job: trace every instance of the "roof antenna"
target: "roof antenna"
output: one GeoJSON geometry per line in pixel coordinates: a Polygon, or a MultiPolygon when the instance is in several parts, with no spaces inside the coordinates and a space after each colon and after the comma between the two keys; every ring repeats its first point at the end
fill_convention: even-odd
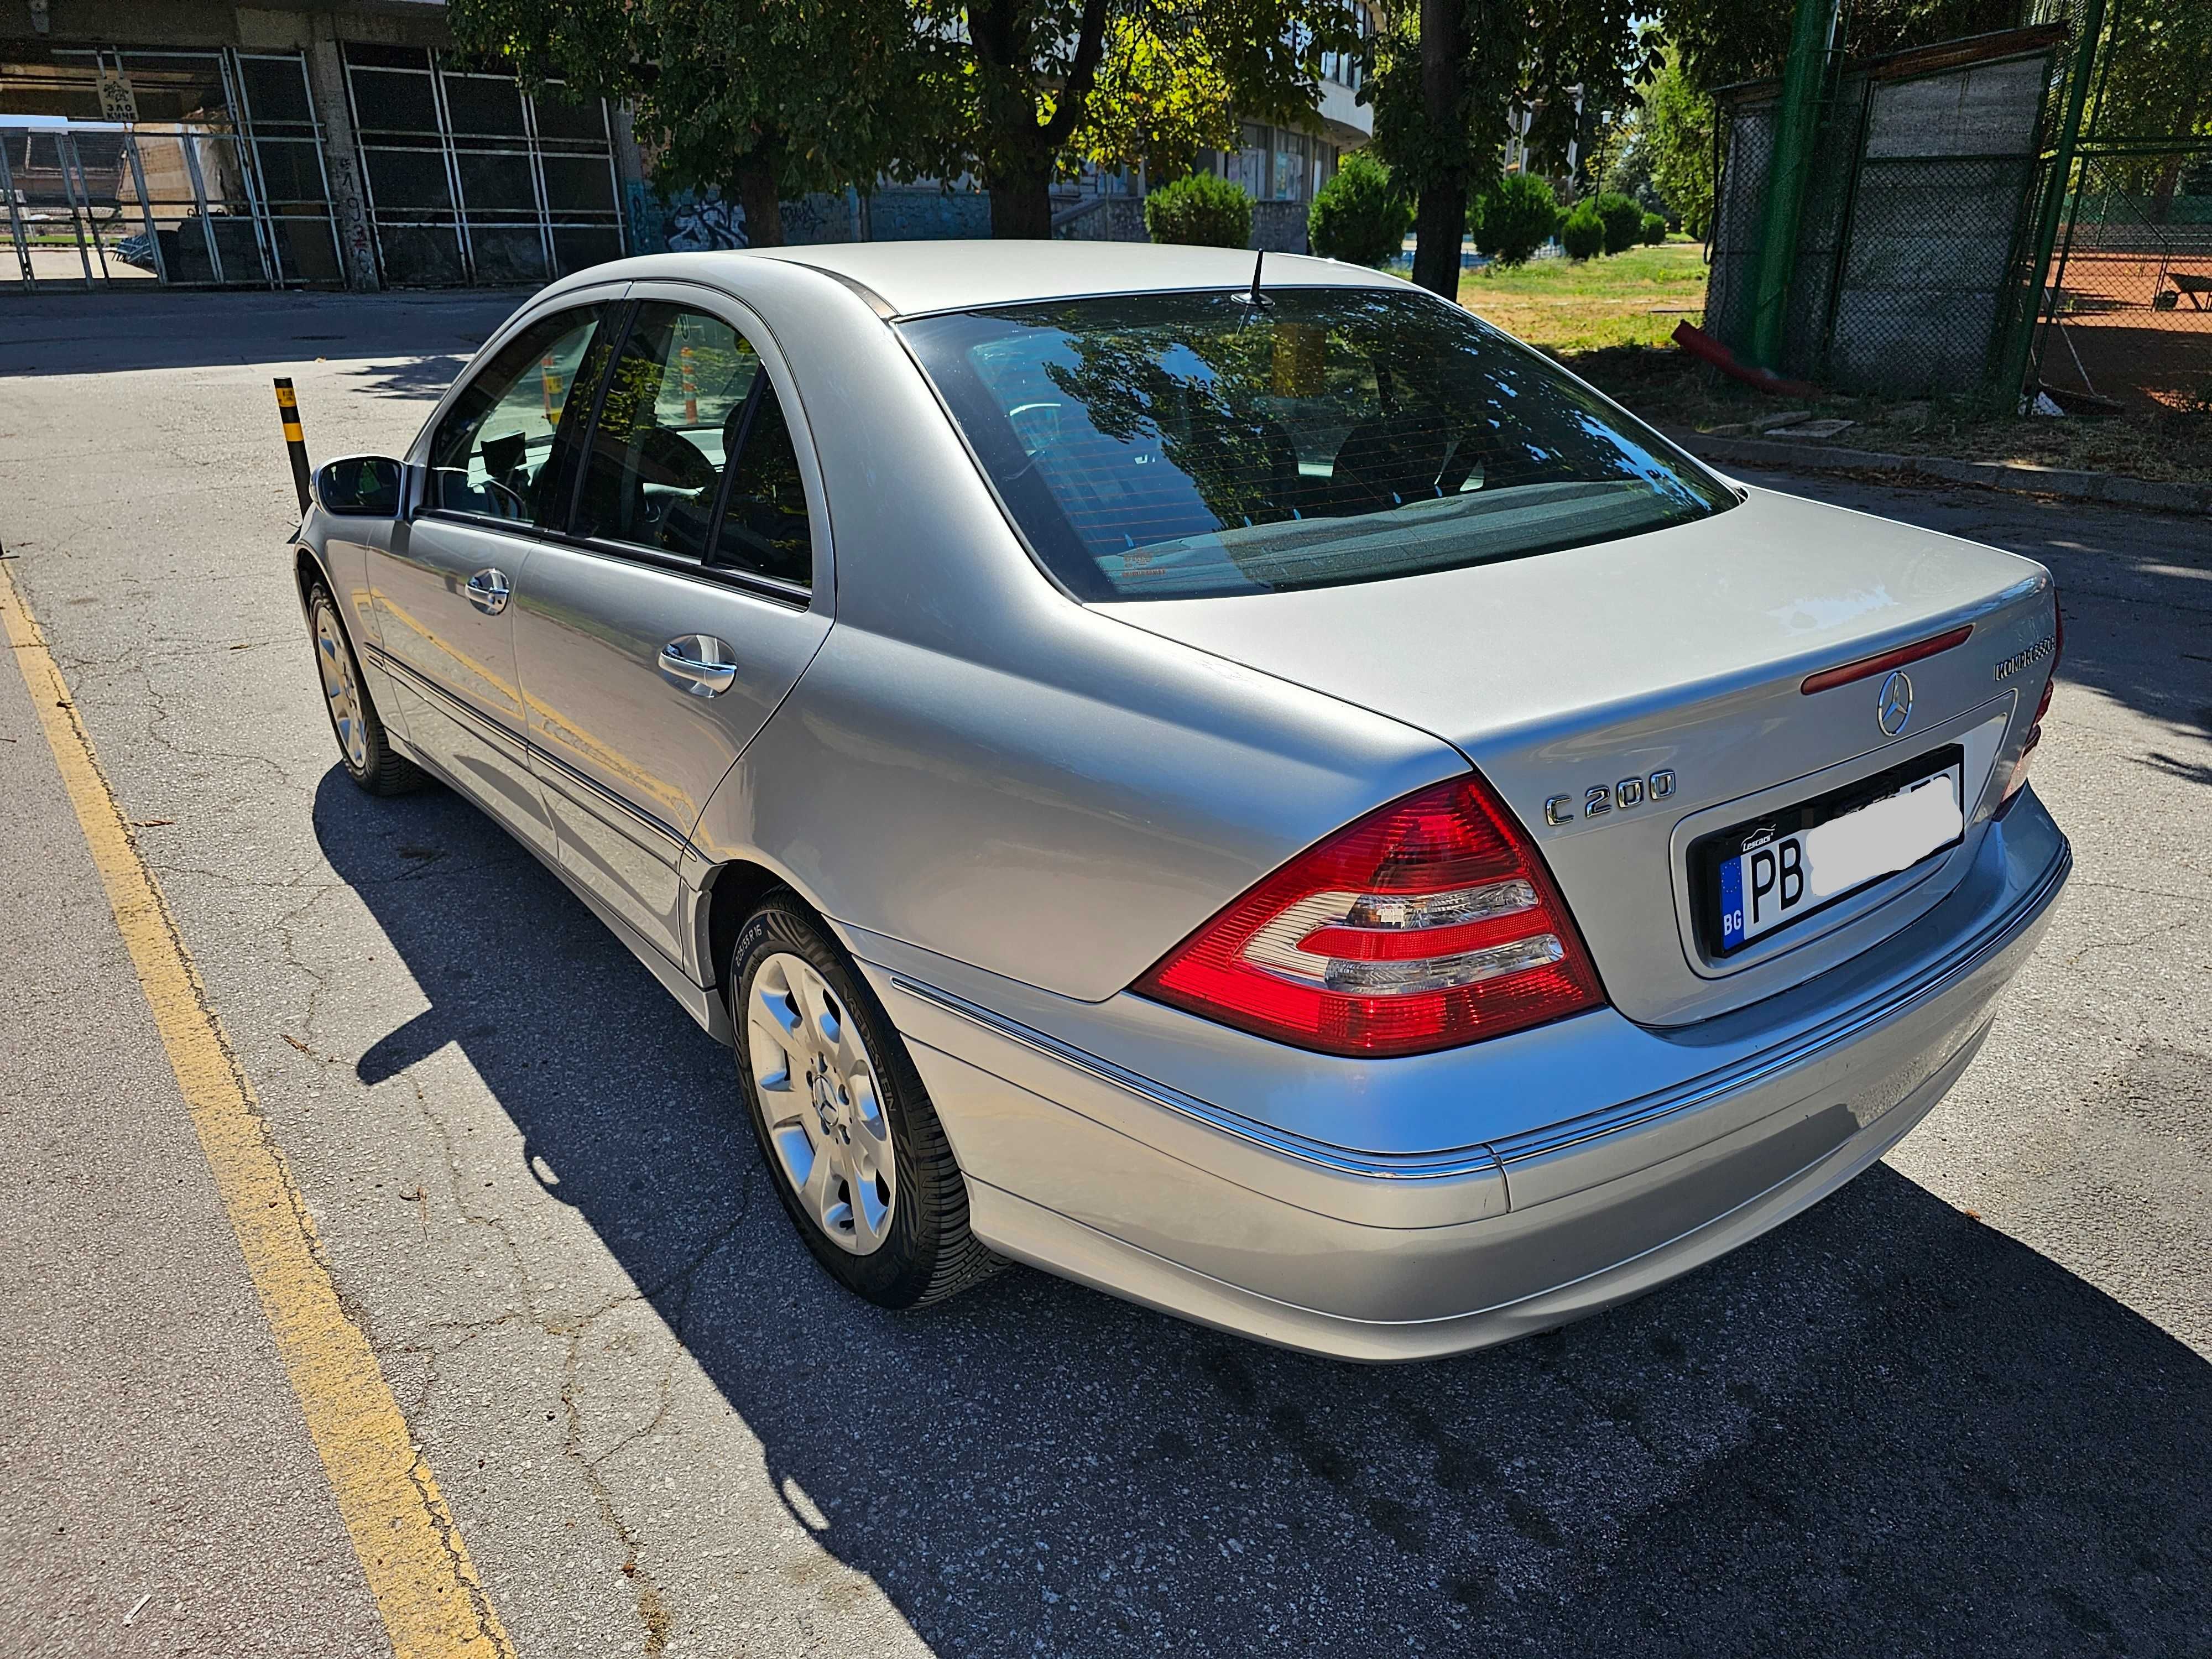
{"type": "Polygon", "coordinates": [[[1263,307],[1267,302],[1262,295],[1261,286],[1261,270],[1264,260],[1265,249],[1261,249],[1255,255],[1255,269],[1248,302],[1254,307],[1263,307]]]}

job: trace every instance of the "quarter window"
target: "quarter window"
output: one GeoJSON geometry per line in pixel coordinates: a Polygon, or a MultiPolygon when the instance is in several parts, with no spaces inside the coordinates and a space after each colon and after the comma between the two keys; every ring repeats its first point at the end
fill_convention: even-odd
{"type": "Polygon", "coordinates": [[[597,306],[555,313],[532,325],[507,343],[462,393],[437,428],[431,448],[431,499],[441,509],[525,524],[558,520],[563,503],[552,501],[556,440],[604,307],[597,306]]]}
{"type": "Polygon", "coordinates": [[[634,545],[805,586],[811,582],[811,556],[805,497],[790,434],[772,385],[750,343],[720,319],[670,304],[648,301],[640,306],[610,379],[590,444],[574,528],[579,536],[634,545]]]}

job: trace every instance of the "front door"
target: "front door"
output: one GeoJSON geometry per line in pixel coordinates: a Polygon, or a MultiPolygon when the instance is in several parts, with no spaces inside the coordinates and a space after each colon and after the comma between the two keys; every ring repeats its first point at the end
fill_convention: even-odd
{"type": "Polygon", "coordinates": [[[564,510],[574,465],[563,465],[562,433],[571,444],[588,414],[589,392],[605,349],[589,351],[601,319],[615,308],[605,303],[562,310],[531,323],[499,349],[449,404],[429,441],[425,501],[410,520],[395,527],[389,547],[370,551],[370,580],[383,663],[400,692],[401,727],[413,749],[548,857],[556,852],[551,824],[526,756],[525,710],[515,664],[514,596],[538,548],[538,526],[564,510]],[[586,391],[570,398],[580,375],[586,391]]]}
{"type": "Polygon", "coordinates": [[[826,517],[809,443],[786,416],[796,404],[781,365],[755,349],[765,332],[738,307],[679,285],[643,285],[585,450],[573,523],[537,550],[515,599],[518,656],[532,751],[566,868],[675,963],[693,970],[678,865],[708,797],[810,662],[830,629],[826,517]]]}

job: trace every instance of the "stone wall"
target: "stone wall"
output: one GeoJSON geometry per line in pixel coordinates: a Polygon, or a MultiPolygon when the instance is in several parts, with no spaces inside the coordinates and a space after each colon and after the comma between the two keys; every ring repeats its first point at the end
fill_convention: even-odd
{"type": "MultiPolygon", "coordinates": [[[[1149,240],[1140,198],[1106,198],[1055,228],[1054,236],[1065,240],[1103,240],[1139,242],[1149,240]]],[[[1253,230],[1248,246],[1255,250],[1294,253],[1307,252],[1307,204],[1297,202],[1261,202],[1254,204],[1253,230]]]]}
{"type": "Polygon", "coordinates": [[[1104,197],[1079,205],[1079,210],[1054,228],[1054,237],[1066,240],[1141,242],[1149,240],[1144,220],[1141,198],[1104,197]]]}
{"type": "Polygon", "coordinates": [[[1255,250],[1303,254],[1308,251],[1307,228],[1309,208],[1308,203],[1279,201],[1255,203],[1253,234],[1249,245],[1255,250]]]}
{"type": "Polygon", "coordinates": [[[991,215],[989,197],[980,190],[951,191],[935,187],[891,187],[877,190],[868,199],[867,216],[869,239],[878,241],[985,238],[990,234],[991,215]]]}

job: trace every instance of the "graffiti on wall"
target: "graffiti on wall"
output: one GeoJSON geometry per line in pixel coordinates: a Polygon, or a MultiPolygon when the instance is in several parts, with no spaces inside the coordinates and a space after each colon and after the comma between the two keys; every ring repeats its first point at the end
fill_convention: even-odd
{"type": "Polygon", "coordinates": [[[710,188],[702,195],[684,194],[670,204],[665,219],[665,246],[671,252],[702,252],[741,249],[749,246],[744,231],[744,216],[741,205],[723,198],[718,190],[710,188]]]}
{"type": "MultiPolygon", "coordinates": [[[[627,216],[632,253],[740,250],[749,246],[743,207],[713,187],[699,192],[685,191],[665,196],[647,183],[634,181],[628,187],[627,216]]],[[[794,244],[854,240],[857,234],[858,216],[855,198],[850,195],[812,195],[781,204],[784,240],[794,244]]]]}

